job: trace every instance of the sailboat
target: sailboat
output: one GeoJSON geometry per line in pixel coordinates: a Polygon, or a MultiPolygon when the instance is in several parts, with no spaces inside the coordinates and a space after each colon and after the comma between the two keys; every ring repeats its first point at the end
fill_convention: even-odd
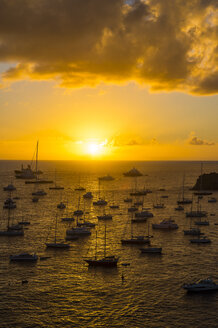
{"type": "Polygon", "coordinates": [[[192,203],[192,200],[187,198],[185,198],[184,188],[185,180],[185,174],[183,177],[182,193],[182,198],[177,201],[178,206],[179,205],[183,205],[190,204],[192,203]]]}
{"type": "Polygon", "coordinates": [[[77,187],[73,190],[78,191],[84,191],[87,189],[83,187],[80,185],[80,175],[79,177],[79,182],[78,187],[77,187]]]}
{"type": "Polygon", "coordinates": [[[148,238],[144,236],[133,236],[133,228],[132,219],[131,222],[131,237],[126,239],[121,239],[121,243],[124,244],[138,244],[136,245],[145,244],[150,244],[150,242],[149,238],[148,238]]]}
{"type": "Polygon", "coordinates": [[[183,230],[185,236],[186,235],[191,235],[196,236],[196,235],[198,236],[204,234],[202,233],[201,232],[199,228],[196,228],[192,227],[192,218],[190,218],[190,229],[186,230],[183,230]]]}
{"type": "Polygon", "coordinates": [[[56,214],[55,227],[54,242],[52,243],[46,243],[46,247],[48,248],[52,248],[65,249],[70,247],[70,245],[62,242],[61,243],[57,243],[57,216],[56,214]]]}
{"type": "MultiPolygon", "coordinates": [[[[87,236],[91,235],[91,231],[85,225],[81,226],[78,221],[79,216],[83,215],[83,210],[82,212],[81,210],[82,214],[76,215],[76,226],[66,230],[66,239],[74,239],[79,237],[80,236],[87,236]]],[[[75,210],[74,214],[76,212],[75,210]]]]}
{"type": "Polygon", "coordinates": [[[56,183],[56,169],[55,172],[55,179],[54,186],[48,188],[51,190],[62,190],[65,188],[61,186],[58,186],[56,183]]]}
{"type": "Polygon", "coordinates": [[[105,211],[105,206],[103,209],[103,214],[98,216],[97,215],[98,220],[112,220],[112,215],[110,214],[106,214],[105,211]]]}
{"type": "Polygon", "coordinates": [[[110,267],[116,267],[118,262],[119,258],[114,256],[106,256],[106,224],[105,226],[105,230],[104,247],[104,256],[101,258],[97,258],[97,246],[98,248],[97,239],[97,230],[96,233],[96,248],[95,257],[91,259],[85,259],[85,262],[88,263],[89,266],[93,266],[110,267]]]}
{"type": "Polygon", "coordinates": [[[114,199],[114,190],[112,193],[112,205],[108,206],[112,209],[119,209],[119,205],[116,205],[114,199]]]}
{"type": "Polygon", "coordinates": [[[145,188],[141,190],[138,190],[137,185],[137,177],[135,177],[134,180],[135,186],[133,191],[131,193],[130,191],[130,196],[143,196],[147,195],[147,190],[145,190],[145,188]]]}
{"type": "Polygon", "coordinates": [[[11,209],[9,207],[8,209],[8,213],[7,226],[6,230],[0,230],[0,236],[23,236],[24,234],[24,232],[23,227],[18,224],[16,225],[12,225],[10,224],[11,218],[10,213],[11,209]]]}
{"type": "Polygon", "coordinates": [[[157,202],[153,203],[153,208],[156,209],[161,209],[165,208],[165,206],[163,202],[162,203],[160,197],[158,202],[158,200],[157,193],[156,195],[156,201],[157,202]]]}
{"type": "Polygon", "coordinates": [[[78,206],[77,210],[74,211],[74,215],[79,216],[83,215],[83,211],[79,209],[80,207],[80,197],[79,195],[78,202],[78,206]]]}
{"type": "Polygon", "coordinates": [[[75,221],[75,218],[71,215],[67,214],[69,213],[68,206],[68,201],[67,204],[66,209],[65,216],[61,218],[62,222],[71,222],[75,221]]]}
{"type": "Polygon", "coordinates": [[[38,179],[38,174],[40,173],[37,173],[42,171],[38,171],[38,155],[39,141],[37,141],[36,149],[35,154],[36,152],[35,163],[35,170],[34,177],[30,178],[35,180],[29,180],[25,181],[25,184],[42,184],[53,183],[53,181],[49,180],[42,180],[38,179]]]}
{"type": "Polygon", "coordinates": [[[207,212],[206,211],[202,211],[201,208],[200,203],[200,199],[198,196],[197,205],[197,210],[195,211],[192,210],[192,208],[191,206],[191,211],[190,212],[186,212],[186,217],[195,217],[199,218],[208,216],[207,215],[207,212]]]}
{"type": "Polygon", "coordinates": [[[107,201],[105,199],[101,198],[100,193],[100,181],[99,179],[98,188],[98,196],[99,196],[98,200],[93,202],[93,205],[96,206],[102,206],[107,205],[107,201]]]}

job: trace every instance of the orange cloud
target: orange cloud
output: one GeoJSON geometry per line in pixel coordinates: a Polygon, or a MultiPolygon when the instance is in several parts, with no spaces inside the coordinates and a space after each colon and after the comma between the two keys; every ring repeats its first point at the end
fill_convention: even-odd
{"type": "Polygon", "coordinates": [[[36,79],[45,80],[54,79],[58,81],[62,87],[71,88],[86,86],[94,86],[102,82],[124,83],[132,81],[150,86],[151,90],[179,90],[200,95],[207,94],[216,94],[218,90],[218,50],[217,46],[218,32],[218,6],[216,0],[194,0],[190,1],[154,0],[134,0],[130,1],[118,0],[53,0],[51,5],[51,0],[21,0],[17,1],[7,0],[0,0],[0,61],[17,63],[16,67],[12,67],[2,74],[3,80],[36,79]]]}

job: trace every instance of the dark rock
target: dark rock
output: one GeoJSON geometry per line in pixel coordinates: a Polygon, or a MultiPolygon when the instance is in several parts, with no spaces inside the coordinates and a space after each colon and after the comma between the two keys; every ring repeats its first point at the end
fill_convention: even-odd
{"type": "Polygon", "coordinates": [[[196,182],[196,183],[192,189],[193,190],[199,190],[197,191],[204,190],[218,190],[218,173],[214,172],[207,174],[203,174],[199,176],[196,182]]]}

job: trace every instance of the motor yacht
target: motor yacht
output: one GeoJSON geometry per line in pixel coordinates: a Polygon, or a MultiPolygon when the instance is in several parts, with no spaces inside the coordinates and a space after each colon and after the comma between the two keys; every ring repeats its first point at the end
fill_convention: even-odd
{"type": "Polygon", "coordinates": [[[93,202],[93,205],[98,206],[102,206],[107,205],[107,201],[103,199],[99,199],[98,201],[93,202]]]}
{"type": "Polygon", "coordinates": [[[141,223],[146,222],[148,218],[146,217],[134,217],[136,218],[132,218],[131,221],[133,223],[141,223]]]}
{"type": "Polygon", "coordinates": [[[127,172],[126,172],[122,174],[126,177],[138,177],[143,175],[142,173],[135,168],[133,168],[127,172]]]}
{"type": "Polygon", "coordinates": [[[147,211],[143,211],[141,212],[135,213],[135,218],[143,218],[141,217],[145,218],[149,218],[153,217],[153,213],[150,212],[146,210],[147,211]]]}
{"type": "Polygon", "coordinates": [[[107,256],[105,257],[104,257],[100,259],[87,259],[84,261],[90,265],[88,266],[95,266],[112,267],[116,267],[118,262],[119,258],[114,256],[107,256]]]}
{"type": "Polygon", "coordinates": [[[31,194],[34,196],[44,196],[48,194],[42,189],[37,191],[36,191],[31,194]]]}
{"type": "Polygon", "coordinates": [[[75,210],[73,214],[76,216],[80,216],[83,215],[83,211],[78,209],[79,210],[75,210]]]}
{"type": "Polygon", "coordinates": [[[25,262],[36,262],[38,260],[38,256],[36,254],[22,253],[21,254],[15,255],[11,255],[10,257],[10,261],[25,262]]]}
{"type": "Polygon", "coordinates": [[[9,198],[5,200],[3,207],[5,209],[15,209],[16,207],[16,203],[13,199],[9,198]]]}
{"type": "Polygon", "coordinates": [[[2,189],[5,191],[7,191],[11,192],[16,190],[16,187],[12,184],[10,184],[2,189]]]}
{"type": "Polygon", "coordinates": [[[128,203],[132,202],[132,198],[126,198],[125,197],[124,202],[128,203]]]}
{"type": "Polygon", "coordinates": [[[208,203],[213,203],[217,202],[217,199],[214,197],[212,197],[208,199],[208,203]]]}
{"type": "Polygon", "coordinates": [[[208,237],[204,236],[202,237],[201,237],[193,239],[190,240],[191,243],[203,244],[207,243],[211,243],[211,241],[208,237]]]}
{"type": "Polygon", "coordinates": [[[9,227],[5,230],[1,230],[0,232],[0,236],[6,236],[11,237],[20,236],[24,236],[24,230],[22,229],[13,229],[13,227],[9,227]]]}
{"type": "Polygon", "coordinates": [[[82,198],[87,199],[92,199],[93,197],[92,192],[88,192],[82,196],[84,197],[82,198]]]}
{"type": "Polygon", "coordinates": [[[134,212],[138,211],[138,208],[134,206],[133,206],[129,208],[128,207],[128,212],[131,212],[129,213],[134,212]]]}
{"type": "Polygon", "coordinates": [[[84,236],[91,235],[91,231],[89,230],[85,227],[80,227],[76,226],[74,229],[74,227],[70,229],[67,229],[66,232],[67,237],[68,235],[71,236],[84,236]]]}
{"type": "Polygon", "coordinates": [[[207,216],[207,212],[206,211],[196,210],[198,211],[194,211],[186,212],[186,217],[197,217],[202,218],[200,217],[205,217],[207,216]]]}
{"type": "Polygon", "coordinates": [[[108,214],[102,214],[104,215],[97,216],[98,220],[112,220],[112,215],[108,214]]]}
{"type": "Polygon", "coordinates": [[[138,201],[134,203],[134,206],[143,206],[143,201],[138,201]]]}
{"type": "Polygon", "coordinates": [[[150,254],[161,254],[162,252],[162,248],[160,247],[148,247],[146,248],[141,248],[140,247],[141,253],[145,254],[143,253],[150,254]]]}
{"type": "Polygon", "coordinates": [[[132,236],[131,238],[123,239],[121,239],[121,243],[124,244],[134,244],[138,245],[145,244],[150,244],[150,239],[144,236],[132,236]]]}
{"type": "Polygon", "coordinates": [[[194,221],[195,225],[202,226],[208,226],[209,225],[209,221],[195,221],[195,223],[194,221]]]}
{"type": "Polygon", "coordinates": [[[110,205],[109,207],[112,209],[119,209],[119,205],[110,205]]]}
{"type": "Polygon", "coordinates": [[[176,207],[175,210],[178,211],[183,211],[184,209],[184,207],[180,205],[176,207]]]}
{"type": "Polygon", "coordinates": [[[211,278],[207,278],[198,281],[194,283],[186,284],[185,283],[182,287],[189,292],[205,292],[218,290],[218,284],[216,284],[211,278]]]}
{"type": "Polygon", "coordinates": [[[73,217],[63,217],[65,218],[61,218],[62,222],[74,222],[75,220],[75,218],[73,217]]]}
{"type": "Polygon", "coordinates": [[[55,243],[46,243],[46,247],[49,248],[63,249],[67,249],[70,248],[70,245],[62,242],[58,243],[54,242],[55,243]]]}
{"type": "Polygon", "coordinates": [[[161,209],[165,208],[165,205],[162,203],[156,203],[158,204],[153,204],[153,208],[156,209],[161,209]]]}
{"type": "Polygon", "coordinates": [[[60,202],[57,206],[58,209],[65,209],[66,207],[66,205],[62,202],[60,202]]]}
{"type": "Polygon", "coordinates": [[[104,176],[97,178],[101,181],[111,181],[115,180],[114,177],[113,177],[108,174],[105,176],[104,176]]]}
{"type": "Polygon", "coordinates": [[[78,223],[78,227],[86,227],[90,228],[95,227],[95,223],[89,222],[91,221],[83,221],[85,222],[80,222],[78,223]]]}
{"type": "Polygon", "coordinates": [[[171,230],[178,229],[178,225],[176,224],[174,220],[170,219],[166,220],[165,218],[163,221],[158,224],[152,224],[152,228],[155,229],[171,230]]]}
{"type": "Polygon", "coordinates": [[[85,191],[87,189],[85,188],[80,186],[74,189],[76,191],[85,191]]]}
{"type": "Polygon", "coordinates": [[[147,194],[147,190],[137,190],[139,191],[130,192],[130,196],[146,196],[147,194]]]}
{"type": "Polygon", "coordinates": [[[184,231],[184,235],[198,235],[198,236],[202,234],[199,228],[191,228],[188,230],[184,230],[183,233],[184,231]]]}

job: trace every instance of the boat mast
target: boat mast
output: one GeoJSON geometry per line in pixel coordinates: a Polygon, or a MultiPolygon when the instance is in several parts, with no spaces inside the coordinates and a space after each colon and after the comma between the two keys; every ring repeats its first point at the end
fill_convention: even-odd
{"type": "Polygon", "coordinates": [[[203,163],[201,163],[201,172],[200,185],[200,190],[202,190],[202,186],[203,180],[202,182],[203,178],[203,163]]]}
{"type": "Polygon", "coordinates": [[[8,211],[8,221],[7,228],[9,231],[10,225],[10,206],[9,204],[8,211]]]}
{"type": "Polygon", "coordinates": [[[133,237],[133,225],[132,221],[133,217],[133,213],[132,213],[131,226],[131,240],[133,237]]]}
{"type": "Polygon", "coordinates": [[[182,193],[182,199],[184,202],[184,191],[185,177],[185,173],[183,176],[183,180],[182,193]]]}
{"type": "Polygon", "coordinates": [[[100,179],[98,182],[98,194],[100,200],[100,179]]]}
{"type": "Polygon", "coordinates": [[[97,229],[96,231],[96,239],[95,252],[95,260],[97,260],[97,229]]]}
{"type": "Polygon", "coordinates": [[[104,249],[104,257],[106,257],[106,223],[105,225],[105,236],[104,249]]]}
{"type": "Polygon", "coordinates": [[[137,189],[137,177],[135,177],[135,190],[134,190],[136,193],[137,189]]]}
{"type": "Polygon", "coordinates": [[[54,242],[56,245],[56,241],[57,227],[57,215],[56,215],[55,228],[55,237],[54,242]]]}
{"type": "Polygon", "coordinates": [[[36,179],[38,179],[38,147],[39,141],[37,141],[36,152],[36,179]]]}

